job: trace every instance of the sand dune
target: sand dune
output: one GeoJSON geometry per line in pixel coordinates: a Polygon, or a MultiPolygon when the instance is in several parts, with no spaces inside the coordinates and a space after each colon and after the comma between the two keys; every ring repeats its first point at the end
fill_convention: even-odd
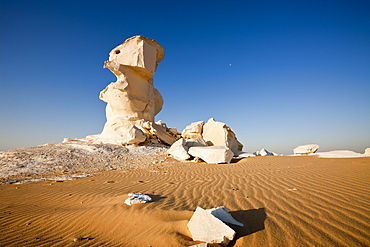
{"type": "Polygon", "coordinates": [[[243,223],[244,227],[229,225],[237,231],[236,239],[229,246],[369,246],[370,219],[369,215],[370,197],[370,158],[338,159],[321,159],[310,155],[310,157],[257,157],[244,159],[236,163],[219,165],[213,165],[202,163],[161,163],[152,169],[143,169],[128,171],[118,170],[100,173],[93,177],[82,178],[61,182],[49,181],[27,184],[0,185],[1,198],[0,203],[0,246],[187,246],[198,243],[191,241],[191,236],[186,225],[196,207],[211,208],[224,205],[235,219],[243,223]],[[147,193],[153,197],[153,203],[129,206],[123,203],[129,192],[147,193]],[[72,241],[77,237],[82,237],[79,241],[72,241]]]}

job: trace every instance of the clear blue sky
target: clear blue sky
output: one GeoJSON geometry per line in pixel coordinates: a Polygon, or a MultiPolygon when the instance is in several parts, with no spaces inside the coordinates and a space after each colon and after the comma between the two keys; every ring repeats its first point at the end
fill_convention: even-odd
{"type": "Polygon", "coordinates": [[[145,1],[114,1],[42,0],[36,1],[0,0],[0,150],[59,142],[65,137],[80,138],[87,135],[100,133],[105,122],[105,103],[98,99],[99,92],[115,79],[114,74],[102,67],[110,51],[129,37],[140,34],[159,42],[165,49],[165,59],[159,64],[155,78],[155,86],[163,95],[165,102],[163,109],[155,118],[181,130],[192,122],[214,118],[233,128],[246,151],[253,152],[262,148],[279,153],[290,154],[295,147],[301,144],[318,143],[321,151],[345,149],[361,152],[370,145],[370,1],[347,0],[289,1],[145,1]]]}

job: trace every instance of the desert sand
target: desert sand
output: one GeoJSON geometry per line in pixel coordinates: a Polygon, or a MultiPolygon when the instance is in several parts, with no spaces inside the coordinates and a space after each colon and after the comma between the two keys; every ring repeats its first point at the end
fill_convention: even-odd
{"type": "Polygon", "coordinates": [[[244,227],[229,225],[237,232],[236,239],[228,246],[370,246],[370,222],[369,212],[370,200],[370,158],[325,159],[314,156],[298,157],[287,156],[246,158],[230,164],[182,163],[163,157],[162,161],[152,166],[133,170],[121,169],[99,172],[95,176],[68,180],[55,180],[21,184],[0,184],[0,246],[189,246],[200,242],[193,242],[187,224],[197,206],[208,208],[225,206],[235,219],[243,223],[244,227]],[[153,198],[153,202],[128,206],[124,202],[130,192],[146,193],[153,198]]]}

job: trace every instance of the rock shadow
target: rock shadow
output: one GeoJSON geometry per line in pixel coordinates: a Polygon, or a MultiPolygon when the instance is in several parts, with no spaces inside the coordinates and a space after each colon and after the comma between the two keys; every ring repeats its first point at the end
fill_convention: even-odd
{"type": "Polygon", "coordinates": [[[227,224],[236,231],[236,235],[233,241],[230,242],[228,246],[234,246],[236,242],[236,240],[240,238],[254,233],[265,229],[264,222],[266,218],[266,215],[265,208],[258,208],[260,209],[243,210],[235,211],[230,213],[236,220],[244,224],[244,226],[242,227],[230,224],[227,224]]]}
{"type": "Polygon", "coordinates": [[[146,194],[152,198],[152,202],[156,202],[163,199],[168,198],[165,196],[163,196],[151,194],[146,194]]]}

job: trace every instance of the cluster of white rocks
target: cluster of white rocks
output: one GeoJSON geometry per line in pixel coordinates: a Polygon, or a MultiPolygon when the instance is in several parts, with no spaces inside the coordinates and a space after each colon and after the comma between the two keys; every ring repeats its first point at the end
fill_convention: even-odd
{"type": "Polygon", "coordinates": [[[228,163],[232,160],[233,156],[238,156],[242,150],[243,146],[237,139],[233,130],[224,123],[216,121],[212,118],[205,123],[202,121],[196,122],[189,125],[182,131],[181,136],[182,137],[173,144],[168,151],[168,153],[178,160],[182,161],[189,160],[193,158],[199,158],[208,163],[228,163]]]}

